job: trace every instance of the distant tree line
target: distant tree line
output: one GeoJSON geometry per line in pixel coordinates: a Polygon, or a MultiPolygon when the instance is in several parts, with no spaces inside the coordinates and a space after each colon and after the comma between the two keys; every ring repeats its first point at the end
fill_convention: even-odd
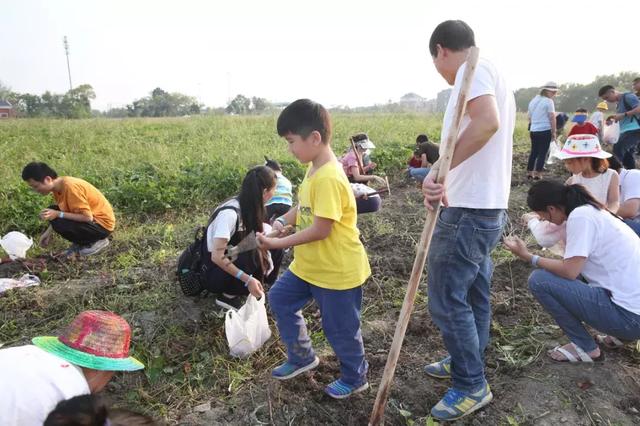
{"type": "Polygon", "coordinates": [[[8,87],[0,83],[0,98],[10,102],[16,111],[18,116],[27,117],[81,118],[91,117],[92,113],[91,106],[91,100],[95,98],[95,93],[91,85],[85,84],[76,87],[63,94],[58,94],[47,91],[41,95],[26,93],[21,94],[13,91],[8,87]]]}
{"type": "MultiPolygon", "coordinates": [[[[591,83],[585,84],[570,83],[559,86],[559,91],[557,95],[554,99],[556,110],[566,112],[572,112],[579,108],[585,108],[590,111],[594,110],[597,103],[601,101],[598,97],[598,91],[600,87],[610,84],[614,86],[618,90],[622,92],[630,91],[633,79],[640,75],[632,72],[623,72],[615,75],[605,75],[597,76],[591,83]]],[[[517,111],[527,112],[529,102],[534,96],[540,93],[540,87],[519,88],[515,93],[517,111]]]]}

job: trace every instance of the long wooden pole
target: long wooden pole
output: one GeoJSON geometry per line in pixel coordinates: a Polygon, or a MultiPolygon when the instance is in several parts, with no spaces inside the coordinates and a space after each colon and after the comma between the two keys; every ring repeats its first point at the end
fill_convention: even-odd
{"type": "MultiPolygon", "coordinates": [[[[434,209],[428,211],[415,258],[411,275],[397,324],[391,348],[387,360],[373,409],[370,418],[369,425],[377,426],[383,423],[384,412],[402,345],[413,307],[418,287],[422,274],[440,208],[439,203],[434,209]]],[[[478,60],[479,49],[473,46],[469,52],[461,86],[459,93],[454,117],[446,139],[444,143],[443,152],[437,165],[437,182],[443,184],[449,170],[466,105],[468,93],[478,60]]]]}

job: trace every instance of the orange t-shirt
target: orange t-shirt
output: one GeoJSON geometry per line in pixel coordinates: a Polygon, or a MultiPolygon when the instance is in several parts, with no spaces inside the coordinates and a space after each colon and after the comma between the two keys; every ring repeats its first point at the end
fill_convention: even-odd
{"type": "Polygon", "coordinates": [[[53,192],[54,199],[61,211],[86,215],[91,215],[94,221],[109,231],[113,231],[115,227],[115,216],[111,205],[102,193],[91,184],[81,179],[68,176],[62,177],[63,185],[61,192],[53,192]]]}

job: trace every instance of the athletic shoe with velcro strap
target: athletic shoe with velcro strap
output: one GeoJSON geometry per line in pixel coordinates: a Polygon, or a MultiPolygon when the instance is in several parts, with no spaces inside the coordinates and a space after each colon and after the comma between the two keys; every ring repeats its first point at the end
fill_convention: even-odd
{"type": "Polygon", "coordinates": [[[429,375],[436,378],[443,379],[447,379],[451,377],[451,358],[452,357],[448,356],[440,361],[429,364],[424,367],[424,371],[429,375]]]}
{"type": "Polygon", "coordinates": [[[453,421],[472,413],[488,404],[493,398],[489,385],[485,383],[485,386],[479,391],[472,393],[463,392],[453,389],[449,389],[445,395],[431,410],[431,414],[436,420],[443,421],[453,421]]]}

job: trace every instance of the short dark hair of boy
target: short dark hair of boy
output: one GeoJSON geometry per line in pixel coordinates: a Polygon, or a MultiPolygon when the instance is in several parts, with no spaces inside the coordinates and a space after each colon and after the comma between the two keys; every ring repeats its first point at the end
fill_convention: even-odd
{"type": "Polygon", "coordinates": [[[25,182],[31,179],[38,182],[44,182],[45,177],[49,177],[55,179],[58,177],[57,173],[50,167],[46,163],[40,162],[31,162],[24,167],[22,171],[22,178],[25,182]]]}
{"type": "Polygon", "coordinates": [[[605,95],[608,92],[612,90],[615,90],[614,86],[610,85],[605,85],[600,88],[598,92],[598,96],[601,97],[605,95]]]}
{"type": "Polygon", "coordinates": [[[584,108],[579,108],[574,112],[579,113],[587,113],[588,111],[584,108]]]}
{"type": "Polygon", "coordinates": [[[417,136],[416,140],[416,144],[420,144],[426,142],[430,141],[429,140],[428,136],[425,134],[421,134],[417,136]]]}
{"type": "Polygon", "coordinates": [[[266,155],[265,158],[265,166],[275,171],[282,171],[281,165],[275,160],[269,159],[266,155]]]}
{"type": "Polygon", "coordinates": [[[636,77],[632,82],[634,84],[640,82],[640,77],[636,77]]]}
{"type": "Polygon", "coordinates": [[[449,20],[441,23],[436,27],[431,36],[429,43],[429,49],[432,57],[437,57],[437,45],[457,52],[475,46],[475,38],[474,33],[468,24],[461,20],[449,20]]]}
{"type": "Polygon", "coordinates": [[[332,133],[331,123],[328,111],[320,104],[309,99],[299,99],[288,105],[281,113],[277,121],[277,131],[280,136],[285,136],[289,134],[296,134],[306,139],[313,131],[317,131],[321,135],[322,143],[329,144],[332,133]]]}

